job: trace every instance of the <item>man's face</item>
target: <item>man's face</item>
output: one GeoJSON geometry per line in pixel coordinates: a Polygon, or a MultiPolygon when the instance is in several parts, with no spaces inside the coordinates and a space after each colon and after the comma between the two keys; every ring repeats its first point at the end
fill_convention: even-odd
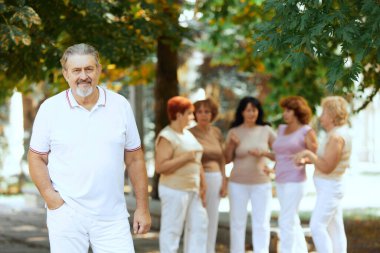
{"type": "Polygon", "coordinates": [[[63,74],[74,94],[80,97],[87,97],[93,93],[98,83],[101,70],[101,65],[96,63],[96,59],[91,55],[78,55],[71,55],[67,60],[65,68],[63,70],[63,74]]]}

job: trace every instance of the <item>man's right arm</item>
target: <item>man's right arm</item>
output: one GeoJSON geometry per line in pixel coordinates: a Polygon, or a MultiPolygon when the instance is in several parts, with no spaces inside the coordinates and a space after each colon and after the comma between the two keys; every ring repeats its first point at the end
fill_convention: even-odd
{"type": "Polygon", "coordinates": [[[48,160],[48,154],[38,154],[30,150],[29,149],[28,156],[29,169],[30,175],[32,180],[35,184],[46,203],[48,208],[52,210],[58,208],[63,205],[64,201],[58,192],[54,190],[52,185],[47,166],[48,160]]]}

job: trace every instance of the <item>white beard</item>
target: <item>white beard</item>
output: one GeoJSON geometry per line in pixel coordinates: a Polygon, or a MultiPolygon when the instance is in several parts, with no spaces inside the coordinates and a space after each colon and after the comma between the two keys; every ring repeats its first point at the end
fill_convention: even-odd
{"type": "Polygon", "coordinates": [[[80,97],[84,98],[92,94],[93,92],[93,87],[91,86],[88,88],[82,88],[78,87],[76,90],[77,95],[80,97]]]}

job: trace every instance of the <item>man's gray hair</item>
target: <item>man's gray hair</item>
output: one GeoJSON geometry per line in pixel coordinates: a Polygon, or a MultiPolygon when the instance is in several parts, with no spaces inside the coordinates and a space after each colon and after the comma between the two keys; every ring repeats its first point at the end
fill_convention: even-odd
{"type": "Polygon", "coordinates": [[[69,57],[73,55],[91,55],[95,58],[97,66],[99,65],[99,54],[97,50],[92,46],[88,44],[82,43],[78,44],[76,44],[67,48],[64,53],[61,59],[60,58],[61,65],[63,69],[66,69],[66,64],[69,57]]]}

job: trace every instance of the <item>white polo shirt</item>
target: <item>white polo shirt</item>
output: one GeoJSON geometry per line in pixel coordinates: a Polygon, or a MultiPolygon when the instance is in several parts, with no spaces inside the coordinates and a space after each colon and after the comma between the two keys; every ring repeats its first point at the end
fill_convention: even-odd
{"type": "Polygon", "coordinates": [[[30,151],[40,154],[48,154],[48,168],[53,187],[57,190],[68,205],[82,214],[96,217],[102,219],[114,219],[128,216],[124,195],[124,151],[134,151],[140,149],[141,144],[133,113],[129,103],[124,97],[114,92],[98,87],[99,97],[97,104],[89,111],[79,105],[72,94],[71,89],[62,92],[48,99],[41,105],[34,122],[33,131],[30,144],[30,151]]]}

